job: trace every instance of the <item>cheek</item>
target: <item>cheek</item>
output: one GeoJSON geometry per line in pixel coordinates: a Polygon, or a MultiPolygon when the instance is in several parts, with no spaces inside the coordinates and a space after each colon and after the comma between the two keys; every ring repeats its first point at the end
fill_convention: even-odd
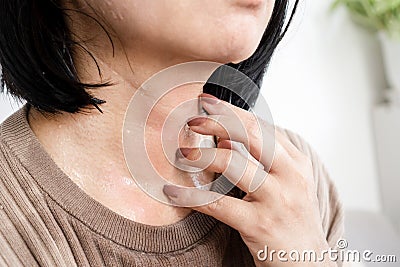
{"type": "MultiPolygon", "coordinates": [[[[101,19],[106,21],[108,22],[112,20],[123,20],[125,16],[123,7],[126,3],[120,0],[107,0],[103,1],[93,0],[80,0],[82,1],[82,5],[86,7],[89,11],[94,11],[96,15],[97,15],[102,18],[101,19]]],[[[130,2],[132,1],[128,1],[126,2],[130,2]]]]}
{"type": "MultiPolygon", "coordinates": [[[[84,0],[89,4],[89,8],[94,10],[101,18],[101,21],[105,21],[108,27],[113,31],[117,33],[119,37],[127,37],[141,34],[155,31],[153,30],[162,23],[165,23],[166,17],[168,17],[168,8],[166,1],[160,0],[142,1],[144,0],[105,0],[101,1],[97,0],[84,0]]],[[[158,31],[162,31],[162,28],[158,28],[158,31]]]]}

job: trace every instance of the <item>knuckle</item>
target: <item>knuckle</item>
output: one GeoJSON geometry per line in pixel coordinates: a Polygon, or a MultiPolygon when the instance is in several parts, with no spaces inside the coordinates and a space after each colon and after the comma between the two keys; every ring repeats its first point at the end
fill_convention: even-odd
{"type": "Polygon", "coordinates": [[[261,136],[260,126],[258,120],[256,119],[252,116],[248,121],[247,120],[246,127],[249,138],[251,138],[250,140],[254,139],[258,140],[261,138],[260,134],[261,136]]]}
{"type": "Polygon", "coordinates": [[[278,234],[279,229],[282,222],[278,219],[265,216],[264,216],[257,221],[257,225],[253,229],[249,229],[249,234],[253,236],[257,239],[259,238],[260,234],[264,236],[271,237],[278,234]]]}
{"type": "Polygon", "coordinates": [[[182,189],[180,193],[179,199],[182,203],[186,203],[190,200],[192,196],[192,192],[190,190],[186,189],[182,189]]]}
{"type": "Polygon", "coordinates": [[[206,210],[211,214],[212,214],[219,211],[221,207],[221,201],[223,200],[216,200],[212,202],[206,206],[205,207],[206,210]]]}
{"type": "Polygon", "coordinates": [[[218,150],[216,160],[215,158],[214,164],[215,170],[219,173],[223,173],[228,169],[230,162],[232,153],[230,150],[226,149],[220,149],[222,150],[218,150]]]}

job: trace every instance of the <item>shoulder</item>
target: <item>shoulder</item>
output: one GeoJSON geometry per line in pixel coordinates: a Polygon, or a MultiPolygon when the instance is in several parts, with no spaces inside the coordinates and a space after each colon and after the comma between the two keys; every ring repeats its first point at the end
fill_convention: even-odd
{"type": "Polygon", "coordinates": [[[277,127],[276,130],[283,134],[300,151],[308,157],[311,161],[313,169],[313,173],[319,205],[324,232],[326,233],[326,239],[331,247],[335,247],[338,240],[344,235],[344,212],[342,203],[338,191],[325,166],[316,152],[308,142],[298,134],[283,128],[277,127]]]}
{"type": "MultiPolygon", "coordinates": [[[[23,140],[21,140],[19,133],[24,131],[24,125],[26,120],[26,112],[25,107],[17,111],[0,124],[0,179],[4,184],[8,178],[18,176],[18,171],[20,166],[18,158],[15,152],[21,150],[19,144],[23,144],[23,140]]],[[[6,184],[11,185],[11,181],[6,184]]]]}
{"type": "MultiPolygon", "coordinates": [[[[0,266],[37,266],[37,262],[32,252],[32,248],[29,243],[35,236],[41,234],[34,232],[39,229],[35,225],[41,225],[37,215],[37,210],[32,201],[32,194],[37,191],[37,187],[32,179],[29,179],[29,173],[25,170],[14,152],[16,143],[20,142],[15,133],[21,129],[22,122],[17,122],[25,110],[21,109],[5,120],[0,126],[0,266]]],[[[38,201],[42,201],[42,196],[39,194],[35,194],[38,201]]]]}
{"type": "Polygon", "coordinates": [[[7,155],[9,151],[5,151],[4,144],[0,141],[0,266],[23,266],[28,263],[31,266],[37,266],[36,260],[32,254],[30,249],[26,242],[27,235],[29,235],[31,230],[28,213],[26,209],[27,205],[25,201],[25,190],[21,190],[18,177],[11,167],[12,163],[12,159],[7,155]]]}

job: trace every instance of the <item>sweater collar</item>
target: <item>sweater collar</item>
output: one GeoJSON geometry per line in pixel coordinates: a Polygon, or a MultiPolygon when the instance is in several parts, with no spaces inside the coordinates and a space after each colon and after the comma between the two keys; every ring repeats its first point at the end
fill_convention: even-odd
{"type": "Polygon", "coordinates": [[[164,226],[152,226],[132,221],[114,212],[92,198],[77,186],[56,164],[42,146],[29,125],[27,116],[29,111],[29,104],[25,106],[5,120],[1,126],[0,131],[2,141],[11,152],[30,174],[44,192],[66,212],[95,232],[112,241],[134,250],[150,253],[165,253],[185,249],[200,241],[204,237],[216,226],[217,222],[214,218],[195,211],[176,223],[164,226]]]}

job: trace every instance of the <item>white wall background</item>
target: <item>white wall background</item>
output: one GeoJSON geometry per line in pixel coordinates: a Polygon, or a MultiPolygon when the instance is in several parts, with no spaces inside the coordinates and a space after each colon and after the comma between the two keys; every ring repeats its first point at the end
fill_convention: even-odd
{"type": "Polygon", "coordinates": [[[19,108],[20,104],[16,103],[12,98],[3,94],[0,94],[0,123],[15,111],[19,108]]]}
{"type": "Polygon", "coordinates": [[[346,208],[377,211],[381,208],[372,120],[372,107],[379,99],[381,92],[385,87],[385,83],[378,43],[372,34],[352,24],[345,10],[330,11],[331,1],[308,0],[303,2],[291,30],[275,55],[273,62],[265,80],[262,92],[269,104],[276,124],[294,130],[306,138],[321,156],[337,185],[346,208]]]}
{"type": "MultiPolygon", "coordinates": [[[[308,140],[322,157],[338,187],[346,208],[376,211],[380,210],[380,199],[378,186],[377,167],[373,139],[371,112],[371,107],[378,99],[379,93],[385,86],[377,41],[367,32],[351,23],[344,9],[333,13],[329,12],[330,0],[308,0],[302,2],[297,18],[275,57],[265,80],[263,91],[272,111],[276,124],[296,131],[308,140]]],[[[0,96],[0,122],[19,106],[14,103],[12,108],[7,97],[0,96]]]]}

